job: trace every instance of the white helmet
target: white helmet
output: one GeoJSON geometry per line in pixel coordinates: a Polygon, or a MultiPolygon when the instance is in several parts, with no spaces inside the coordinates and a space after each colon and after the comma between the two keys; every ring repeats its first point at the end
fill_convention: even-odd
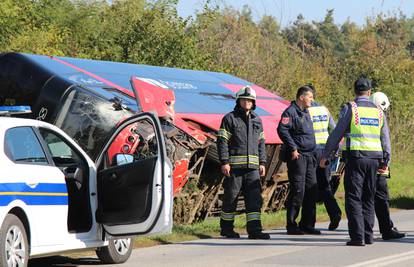
{"type": "Polygon", "coordinates": [[[370,100],[376,105],[384,111],[386,111],[389,107],[390,106],[390,102],[388,98],[384,93],[380,92],[375,92],[370,96],[370,100]]]}
{"type": "Polygon", "coordinates": [[[250,99],[255,101],[256,99],[256,94],[255,90],[253,90],[250,86],[246,86],[242,88],[236,93],[236,101],[241,98],[250,99]]]}

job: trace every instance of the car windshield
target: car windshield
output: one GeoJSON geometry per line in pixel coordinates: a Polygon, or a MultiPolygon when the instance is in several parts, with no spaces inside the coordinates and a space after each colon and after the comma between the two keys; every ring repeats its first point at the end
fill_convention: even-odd
{"type": "Polygon", "coordinates": [[[92,159],[96,158],[103,147],[105,142],[115,126],[121,121],[134,114],[130,111],[124,109],[118,99],[111,100],[107,100],[92,92],[83,88],[77,87],[68,94],[60,111],[56,120],[56,125],[63,130],[77,142],[88,154],[92,159]]]}

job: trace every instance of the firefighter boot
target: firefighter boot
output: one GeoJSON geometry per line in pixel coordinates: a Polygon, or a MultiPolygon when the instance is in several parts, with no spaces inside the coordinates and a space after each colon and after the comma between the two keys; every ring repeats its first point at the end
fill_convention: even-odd
{"type": "Polygon", "coordinates": [[[233,230],[234,226],[233,225],[234,221],[230,221],[221,219],[220,222],[221,232],[220,230],[220,235],[227,238],[240,238],[240,235],[236,232],[233,230]]]}
{"type": "MultiPolygon", "coordinates": [[[[246,226],[247,226],[248,238],[251,239],[263,239],[265,240],[270,239],[270,235],[266,233],[263,233],[262,230],[261,220],[257,219],[251,220],[249,222],[249,218],[260,218],[260,216],[258,217],[252,217],[248,215],[248,220],[246,226]]],[[[258,214],[258,212],[254,212],[256,213],[249,213],[252,214],[258,214]]]]}
{"type": "Polygon", "coordinates": [[[253,232],[255,233],[250,233],[248,236],[249,239],[259,239],[266,240],[270,239],[270,235],[268,233],[258,232],[253,232]]]}

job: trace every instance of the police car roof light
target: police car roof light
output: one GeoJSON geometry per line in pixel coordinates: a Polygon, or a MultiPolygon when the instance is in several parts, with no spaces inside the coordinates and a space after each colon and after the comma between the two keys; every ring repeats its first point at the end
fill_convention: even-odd
{"type": "Polygon", "coordinates": [[[6,115],[22,114],[31,113],[31,107],[29,106],[0,106],[0,115],[6,115]]]}

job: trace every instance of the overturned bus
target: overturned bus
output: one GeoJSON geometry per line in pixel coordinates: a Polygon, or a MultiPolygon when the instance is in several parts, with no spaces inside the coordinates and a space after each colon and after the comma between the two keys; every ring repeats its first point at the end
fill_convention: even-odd
{"type": "MultiPolygon", "coordinates": [[[[288,185],[285,167],[279,159],[281,141],[276,132],[276,128],[282,113],[288,104],[286,100],[256,85],[231,75],[216,72],[200,71],[74,58],[34,55],[18,53],[2,53],[0,57],[0,105],[31,105],[33,113],[27,116],[54,124],[63,130],[77,142],[89,155],[92,159],[96,158],[114,127],[123,120],[138,112],[155,112],[161,121],[166,141],[168,156],[174,164],[173,179],[175,200],[174,209],[174,220],[180,223],[190,223],[216,213],[220,210],[223,178],[219,170],[218,154],[215,141],[222,117],[234,108],[235,101],[234,95],[242,86],[251,85],[257,93],[256,112],[262,119],[266,138],[267,166],[267,175],[262,178],[263,211],[274,211],[282,208],[288,192],[288,185]]],[[[117,144],[112,153],[128,153],[133,154],[144,150],[151,138],[144,128],[138,132],[134,131],[116,140],[117,144]]]]}

